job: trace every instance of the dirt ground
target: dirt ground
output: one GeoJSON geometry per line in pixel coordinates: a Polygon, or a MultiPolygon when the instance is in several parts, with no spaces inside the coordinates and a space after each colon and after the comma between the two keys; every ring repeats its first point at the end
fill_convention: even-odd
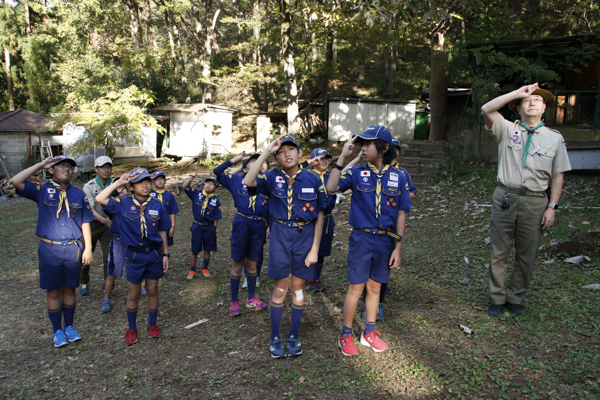
{"type": "MultiPolygon", "coordinates": [[[[256,313],[243,308],[241,317],[229,318],[230,230],[235,209],[229,192],[219,188],[223,218],[218,229],[218,252],[212,254],[210,269],[213,277],[186,281],[189,262],[191,203],[183,193],[176,197],[180,207],[169,273],[160,283],[159,339],[148,339],[142,329],[147,319],[146,299],[141,299],[138,316],[139,344],[124,346],[126,281],[117,280],[112,313],[101,314],[103,282],[100,247],[94,253],[90,296],[78,296],[75,326],[84,339],[59,349],[52,347],[51,326],[45,309],[45,292],[39,289],[35,204],[21,197],[0,203],[0,301],[2,312],[0,320],[0,397],[8,399],[145,399],[188,398],[211,399],[354,399],[375,398],[428,399],[451,398],[539,398],[572,399],[600,397],[600,291],[581,289],[585,284],[600,283],[599,245],[600,213],[596,210],[568,210],[568,206],[597,206],[600,184],[598,175],[568,175],[557,223],[544,239],[527,303],[527,314],[519,319],[507,314],[497,320],[487,316],[486,270],[489,259],[489,201],[494,185],[494,166],[466,165],[458,172],[438,175],[439,181],[419,188],[419,195],[409,216],[401,270],[393,271],[385,308],[386,318],[377,325],[391,351],[377,354],[359,345],[360,357],[343,357],[335,343],[340,329],[344,296],[347,288],[346,265],[349,233],[348,216],[350,196],[333,211],[336,223],[333,253],[326,261],[323,276],[328,291],[308,296],[300,331],[304,354],[300,357],[272,360],[268,348],[270,328],[268,309],[256,313]],[[593,261],[574,265],[563,263],[565,256],[588,255],[593,261]],[[203,319],[209,320],[189,330],[184,326],[203,319]],[[459,323],[474,330],[470,336],[460,330],[459,323]],[[470,285],[457,283],[467,276],[470,285]]],[[[266,277],[266,256],[257,296],[268,302],[273,285],[266,277]]],[[[281,332],[285,334],[289,328],[290,302],[288,294],[281,332]]],[[[358,314],[354,324],[355,336],[360,334],[363,324],[358,314]]],[[[240,300],[247,291],[240,289],[240,300]]]]}

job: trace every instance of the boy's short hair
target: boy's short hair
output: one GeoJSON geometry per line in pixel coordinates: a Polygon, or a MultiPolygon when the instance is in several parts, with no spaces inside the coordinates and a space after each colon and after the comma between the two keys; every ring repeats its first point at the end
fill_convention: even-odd
{"type": "Polygon", "coordinates": [[[381,139],[369,140],[365,140],[359,137],[355,142],[362,146],[365,142],[373,142],[375,146],[378,153],[383,153],[383,164],[391,164],[396,157],[396,153],[394,147],[388,145],[390,144],[381,139]],[[388,147],[386,152],[386,146],[388,147]]]}

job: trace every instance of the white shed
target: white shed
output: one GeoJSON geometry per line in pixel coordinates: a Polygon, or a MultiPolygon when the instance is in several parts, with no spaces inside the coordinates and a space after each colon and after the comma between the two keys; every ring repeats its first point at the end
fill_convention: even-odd
{"type": "Polygon", "coordinates": [[[224,155],[231,152],[232,142],[232,117],[234,110],[226,107],[203,103],[193,104],[168,104],[155,108],[156,111],[169,111],[169,119],[168,145],[163,145],[163,155],[198,157],[207,153],[224,155]]]}
{"type": "Polygon", "coordinates": [[[388,128],[394,137],[400,140],[410,140],[414,138],[415,125],[416,101],[406,101],[375,99],[343,98],[329,98],[328,139],[334,141],[345,141],[350,139],[352,135],[364,132],[371,125],[382,125],[388,128]]]}

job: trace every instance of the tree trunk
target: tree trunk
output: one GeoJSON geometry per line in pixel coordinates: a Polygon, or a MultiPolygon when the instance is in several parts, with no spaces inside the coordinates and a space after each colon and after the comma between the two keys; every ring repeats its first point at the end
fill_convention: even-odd
{"type": "Polygon", "coordinates": [[[131,0],[127,1],[124,1],[129,11],[130,21],[130,28],[132,37],[134,44],[134,49],[140,49],[144,47],[143,38],[143,34],[142,32],[139,5],[137,0],[131,0]]]}
{"type": "Polygon", "coordinates": [[[431,127],[429,140],[434,141],[445,140],[445,129],[447,102],[447,84],[445,70],[444,33],[438,32],[434,32],[431,36],[431,73],[429,89],[429,100],[431,111],[431,127]]]}
{"type": "Polygon", "coordinates": [[[154,49],[158,49],[158,47],[151,20],[152,17],[150,0],[145,0],[144,14],[144,18],[146,26],[147,32],[147,42],[151,44],[154,49]]]}
{"type": "Polygon", "coordinates": [[[322,71],[320,86],[320,90],[324,98],[327,98],[329,79],[332,67],[333,51],[333,32],[329,29],[326,47],[326,56],[323,70],[322,71]]]}
{"type": "Polygon", "coordinates": [[[13,85],[12,78],[10,62],[10,54],[8,48],[4,48],[5,68],[6,75],[7,79],[7,89],[9,100],[9,112],[15,109],[13,89],[13,85]]]}
{"type": "Polygon", "coordinates": [[[294,59],[294,53],[291,35],[292,31],[291,24],[292,19],[290,5],[290,0],[279,0],[280,11],[282,18],[281,27],[282,47],[284,66],[284,75],[286,83],[286,97],[287,107],[288,133],[291,135],[297,134],[300,129],[300,121],[298,115],[297,86],[294,59]]]}
{"type": "Polygon", "coordinates": [[[28,37],[31,33],[31,30],[30,17],[28,1],[26,0],[24,0],[23,5],[24,3],[24,13],[26,25],[26,33],[28,37]]]}
{"type": "MultiPolygon", "coordinates": [[[[216,33],[215,28],[217,20],[221,10],[217,9],[214,14],[211,25],[207,26],[205,46],[204,50],[204,54],[202,60],[202,75],[204,79],[210,79],[211,71],[211,59],[214,46],[216,42],[216,33]]],[[[212,87],[209,83],[205,83],[203,93],[202,102],[212,102],[212,87]]]]}
{"type": "Polygon", "coordinates": [[[392,47],[391,52],[389,59],[389,68],[387,78],[387,86],[388,88],[392,88],[394,86],[396,77],[397,65],[397,57],[398,59],[397,51],[397,47],[395,43],[392,47]]]}

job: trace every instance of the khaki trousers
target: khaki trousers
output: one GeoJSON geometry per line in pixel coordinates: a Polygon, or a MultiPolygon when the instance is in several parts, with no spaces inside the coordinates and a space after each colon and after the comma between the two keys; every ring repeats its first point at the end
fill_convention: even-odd
{"type": "Polygon", "coordinates": [[[522,304],[528,289],[542,236],[542,228],[541,221],[548,204],[547,197],[524,196],[510,193],[508,199],[510,206],[508,210],[502,212],[501,207],[505,191],[497,187],[492,197],[491,244],[491,261],[489,271],[489,300],[491,305],[499,305],[508,302],[514,304],[522,304]],[[509,256],[515,243],[515,265],[508,285],[506,285],[506,277],[508,272],[509,256]]]}
{"type": "MultiPolygon", "coordinates": [[[[108,263],[109,245],[112,238],[110,235],[110,228],[98,221],[92,221],[90,223],[92,239],[92,252],[94,252],[98,241],[100,241],[103,257],[104,282],[106,281],[107,275],[108,263]]],[[[90,265],[82,265],[80,276],[80,284],[89,284],[90,280],[90,265]]]]}

